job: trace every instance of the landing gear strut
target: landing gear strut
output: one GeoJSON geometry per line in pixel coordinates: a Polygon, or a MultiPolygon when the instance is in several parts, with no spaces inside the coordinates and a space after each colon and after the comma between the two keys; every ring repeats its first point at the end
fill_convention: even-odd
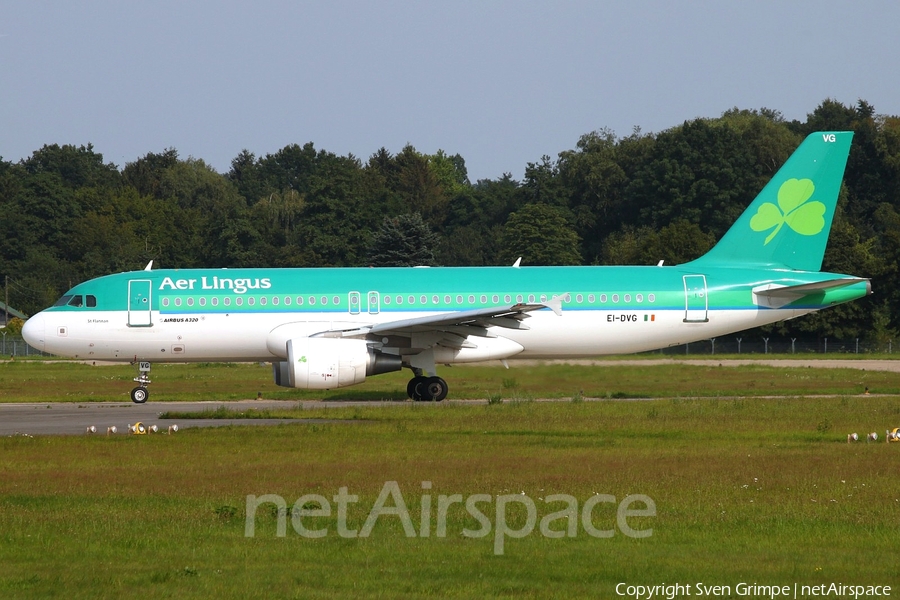
{"type": "Polygon", "coordinates": [[[441,401],[446,398],[448,391],[448,387],[446,381],[439,377],[427,377],[417,373],[409,382],[407,388],[408,396],[415,401],[441,401]]]}
{"type": "Polygon", "coordinates": [[[130,394],[131,398],[134,403],[141,404],[145,403],[149,397],[149,392],[147,387],[151,382],[149,377],[151,366],[150,362],[141,361],[139,364],[140,375],[133,380],[139,384],[137,387],[133,388],[130,394]]]}

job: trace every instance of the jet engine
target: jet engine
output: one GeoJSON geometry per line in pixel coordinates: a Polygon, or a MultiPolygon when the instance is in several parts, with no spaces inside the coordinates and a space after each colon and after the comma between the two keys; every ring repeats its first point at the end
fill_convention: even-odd
{"type": "Polygon", "coordinates": [[[273,375],[275,383],[280,386],[307,389],[333,389],[362,383],[369,376],[400,370],[402,366],[402,360],[400,356],[382,353],[369,347],[364,340],[329,338],[299,338],[287,340],[287,361],[273,362],[273,375]]]}

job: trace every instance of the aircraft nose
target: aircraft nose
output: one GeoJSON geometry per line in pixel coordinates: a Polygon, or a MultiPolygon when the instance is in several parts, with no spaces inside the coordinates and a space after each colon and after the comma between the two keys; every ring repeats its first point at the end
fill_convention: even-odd
{"type": "Polygon", "coordinates": [[[42,313],[38,313],[27,320],[24,325],[22,331],[22,336],[29,345],[36,349],[43,351],[45,347],[45,318],[42,313]]]}

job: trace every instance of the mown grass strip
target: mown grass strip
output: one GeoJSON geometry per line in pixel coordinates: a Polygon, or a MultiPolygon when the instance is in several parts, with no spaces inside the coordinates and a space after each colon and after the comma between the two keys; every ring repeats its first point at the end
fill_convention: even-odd
{"type": "MultiPolygon", "coordinates": [[[[851,369],[786,368],[757,365],[734,367],[683,364],[598,366],[594,365],[544,364],[518,365],[512,362],[510,371],[499,367],[456,367],[441,371],[451,387],[451,398],[464,399],[528,400],[542,398],[635,398],[753,396],[779,395],[784,396],[862,394],[867,388],[873,393],[900,394],[900,377],[891,372],[851,369]]],[[[359,386],[322,392],[281,388],[273,384],[268,364],[155,364],[150,390],[153,401],[233,400],[257,398],[295,400],[405,401],[408,373],[393,373],[370,378],[359,386]]],[[[127,401],[135,370],[128,365],[105,366],[37,361],[0,363],[0,402],[92,401],[127,401]]]]}

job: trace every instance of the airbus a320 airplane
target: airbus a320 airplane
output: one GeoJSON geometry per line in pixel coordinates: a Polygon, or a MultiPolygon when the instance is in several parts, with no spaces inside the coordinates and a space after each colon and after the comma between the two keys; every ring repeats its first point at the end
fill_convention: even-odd
{"type": "Polygon", "coordinates": [[[359,384],[369,376],[410,368],[413,374],[406,391],[413,400],[443,400],[449,391],[445,380],[437,376],[436,365],[522,358],[570,358],[645,351],[714,337],[799,316],[872,293],[869,279],[820,271],[852,138],[852,132],[820,132],[809,135],[715,247],[703,257],[679,266],[482,267],[470,268],[369,268],[149,270],[121,273],[84,282],[71,289],[53,306],[27,320],[22,334],[33,347],[67,357],[142,363],[131,397],[135,403],[147,401],[150,362],[229,361],[271,361],[277,385],[322,390],[359,384]]]}

